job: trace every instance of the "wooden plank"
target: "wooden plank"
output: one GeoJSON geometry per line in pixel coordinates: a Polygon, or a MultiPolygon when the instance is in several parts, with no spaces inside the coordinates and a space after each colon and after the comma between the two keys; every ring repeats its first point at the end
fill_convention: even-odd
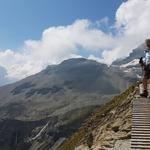
{"type": "Polygon", "coordinates": [[[132,136],[132,139],[131,140],[139,139],[140,141],[140,139],[143,140],[149,140],[150,138],[150,137],[144,137],[132,136]]]}
{"type": "Polygon", "coordinates": [[[150,129],[146,128],[138,128],[134,127],[136,128],[132,128],[132,131],[150,131],[150,129]]]}
{"type": "Polygon", "coordinates": [[[150,146],[147,146],[143,145],[145,146],[141,145],[132,145],[132,142],[131,144],[131,148],[137,148],[141,150],[141,149],[145,149],[150,150],[150,146]]]}
{"type": "Polygon", "coordinates": [[[140,145],[145,146],[150,146],[150,143],[146,142],[131,142],[131,145],[139,145],[142,146],[140,145]]]}
{"type": "Polygon", "coordinates": [[[131,139],[131,142],[150,142],[150,139],[131,139]]]}
{"type": "Polygon", "coordinates": [[[150,119],[145,117],[135,117],[137,118],[132,118],[132,120],[145,120],[150,121],[150,119]]]}
{"type": "Polygon", "coordinates": [[[135,116],[140,117],[149,117],[150,119],[150,114],[136,114],[134,113],[133,112],[132,117],[137,117],[135,116]]]}
{"type": "Polygon", "coordinates": [[[150,126],[138,125],[132,125],[132,129],[136,129],[134,128],[139,129],[150,129],[150,126]]]}
{"type": "Polygon", "coordinates": [[[149,119],[150,121],[150,118],[148,117],[144,117],[138,116],[140,117],[136,116],[132,116],[132,119],[149,119]]]}

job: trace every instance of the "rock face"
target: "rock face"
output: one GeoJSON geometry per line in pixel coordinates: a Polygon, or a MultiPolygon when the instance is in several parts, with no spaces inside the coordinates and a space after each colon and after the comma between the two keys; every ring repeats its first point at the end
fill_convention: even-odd
{"type": "Polygon", "coordinates": [[[33,130],[38,126],[43,126],[46,122],[46,120],[36,121],[29,122],[27,121],[21,121],[17,120],[5,119],[0,121],[0,149],[3,150],[14,150],[18,149],[27,150],[29,148],[30,144],[31,143],[25,144],[24,145],[24,140],[25,138],[30,136],[33,130]]]}
{"type": "Polygon", "coordinates": [[[92,115],[74,135],[67,141],[62,145],[60,146],[59,150],[111,150],[130,150],[131,127],[132,101],[136,92],[134,87],[130,87],[130,88],[120,95],[119,95],[115,97],[109,102],[102,107],[94,113],[92,115]],[[78,137],[78,141],[76,137],[78,137]]]}
{"type": "MultiPolygon", "coordinates": [[[[128,102],[128,100],[124,103],[120,104],[120,106],[111,110],[107,116],[103,121],[103,124],[105,124],[101,126],[93,132],[92,131],[92,135],[96,138],[94,138],[93,143],[91,147],[93,150],[97,150],[100,148],[111,150],[113,149],[117,149],[123,147],[124,140],[129,139],[130,139],[131,135],[131,114],[132,110],[131,105],[131,101],[129,100],[128,102]]],[[[129,150],[130,145],[127,145],[128,149],[129,150]]]]}

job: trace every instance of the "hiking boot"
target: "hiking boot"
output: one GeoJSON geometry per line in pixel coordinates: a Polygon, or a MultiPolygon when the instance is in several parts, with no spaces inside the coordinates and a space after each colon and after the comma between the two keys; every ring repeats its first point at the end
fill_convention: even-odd
{"type": "Polygon", "coordinates": [[[145,89],[143,92],[143,93],[140,94],[141,97],[146,97],[147,99],[148,93],[145,89]]]}

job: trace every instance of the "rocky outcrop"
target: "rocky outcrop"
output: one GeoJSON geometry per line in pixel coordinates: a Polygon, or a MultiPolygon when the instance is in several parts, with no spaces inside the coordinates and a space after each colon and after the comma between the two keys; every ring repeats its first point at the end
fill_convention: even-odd
{"type": "Polygon", "coordinates": [[[131,121],[132,105],[132,101],[134,97],[135,91],[133,87],[130,87],[129,89],[120,95],[119,96],[115,96],[112,100],[105,105],[94,113],[93,114],[80,129],[77,133],[71,137],[68,141],[61,146],[59,150],[129,150],[130,148],[131,128],[131,121]],[[78,135],[78,142],[75,137],[78,135]]]}

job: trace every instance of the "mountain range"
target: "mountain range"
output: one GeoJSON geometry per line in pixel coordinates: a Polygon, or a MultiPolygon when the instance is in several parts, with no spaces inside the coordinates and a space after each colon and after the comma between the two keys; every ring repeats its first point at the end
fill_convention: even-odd
{"type": "Polygon", "coordinates": [[[118,94],[137,81],[137,72],[139,72],[139,68],[137,64],[131,67],[131,65],[124,67],[122,65],[129,64],[140,55],[142,50],[136,49],[126,58],[115,62],[110,66],[91,60],[83,58],[73,58],[64,61],[58,65],[50,65],[44,70],[34,75],[28,77],[15,83],[0,87],[0,140],[1,150],[43,150],[56,149],[77,130],[89,115],[96,109],[103,106],[107,102],[109,102],[112,97],[118,94]],[[136,69],[131,69],[135,67],[136,65],[136,69]]]}

